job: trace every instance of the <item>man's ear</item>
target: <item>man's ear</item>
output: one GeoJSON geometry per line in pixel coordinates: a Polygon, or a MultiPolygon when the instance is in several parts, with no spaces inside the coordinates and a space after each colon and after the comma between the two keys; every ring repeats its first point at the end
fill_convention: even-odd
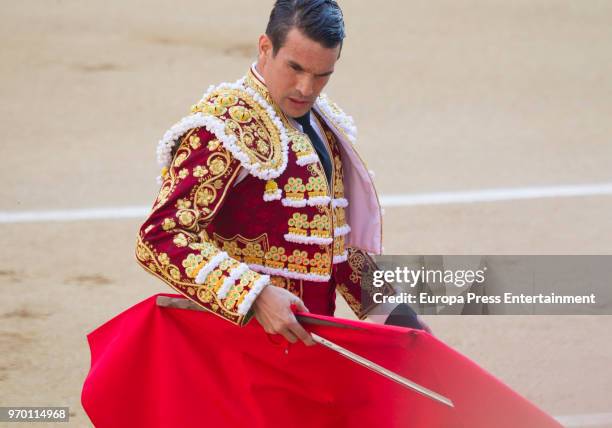
{"type": "Polygon", "coordinates": [[[258,47],[258,57],[260,62],[265,62],[267,58],[271,56],[273,51],[273,47],[272,43],[270,39],[266,34],[262,34],[259,38],[258,47]]]}

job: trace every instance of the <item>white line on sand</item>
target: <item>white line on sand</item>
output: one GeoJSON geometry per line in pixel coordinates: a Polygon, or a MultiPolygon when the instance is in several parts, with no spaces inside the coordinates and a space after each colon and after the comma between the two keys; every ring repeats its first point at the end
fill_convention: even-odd
{"type": "Polygon", "coordinates": [[[554,418],[566,428],[591,427],[600,427],[612,425],[612,413],[594,413],[592,414],[579,414],[571,415],[557,416],[554,418]]]}
{"type": "MultiPolygon", "coordinates": [[[[470,191],[442,192],[415,194],[400,194],[382,195],[380,199],[383,207],[404,207],[424,205],[449,204],[461,204],[543,198],[592,196],[601,195],[612,195],[612,183],[573,185],[542,187],[510,188],[486,189],[470,191]]],[[[45,210],[37,211],[0,211],[0,224],[7,223],[66,221],[137,218],[144,218],[148,213],[150,208],[146,206],[127,206],[125,207],[116,207],[64,210],[50,211],[45,210]]]]}
{"type": "Polygon", "coordinates": [[[413,194],[391,195],[381,196],[382,206],[391,207],[443,204],[460,204],[528,199],[606,195],[612,195],[612,183],[572,185],[541,187],[509,188],[486,189],[470,191],[444,192],[413,194]]]}

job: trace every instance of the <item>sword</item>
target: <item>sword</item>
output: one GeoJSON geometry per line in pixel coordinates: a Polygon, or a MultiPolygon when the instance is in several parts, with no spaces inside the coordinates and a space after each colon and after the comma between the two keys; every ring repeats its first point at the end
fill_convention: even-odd
{"type": "MultiPolygon", "coordinates": [[[[366,368],[411,390],[450,407],[454,407],[452,400],[402,376],[377,364],[372,361],[353,352],[315,333],[310,333],[315,342],[366,368]]],[[[156,302],[158,306],[208,312],[207,310],[188,299],[182,298],[173,298],[166,296],[158,296],[156,302]]],[[[298,321],[305,324],[328,325],[345,328],[358,329],[357,327],[350,327],[346,326],[326,320],[313,319],[299,314],[295,314],[298,321]]]]}

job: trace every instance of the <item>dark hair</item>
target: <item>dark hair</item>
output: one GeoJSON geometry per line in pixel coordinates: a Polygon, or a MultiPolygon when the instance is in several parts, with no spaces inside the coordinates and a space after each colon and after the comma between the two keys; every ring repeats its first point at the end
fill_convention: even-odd
{"type": "Polygon", "coordinates": [[[341,9],[335,0],[276,0],[270,16],[266,30],[266,34],[272,41],[274,56],[284,44],[288,33],[294,26],[300,30],[303,34],[327,48],[333,48],[342,44],[345,34],[343,17],[341,9]]]}

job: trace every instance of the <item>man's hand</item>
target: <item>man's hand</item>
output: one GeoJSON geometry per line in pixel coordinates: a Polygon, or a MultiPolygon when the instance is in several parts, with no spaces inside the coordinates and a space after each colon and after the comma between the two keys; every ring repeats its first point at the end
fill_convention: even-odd
{"type": "Polygon", "coordinates": [[[295,305],[300,312],[309,312],[303,302],[296,296],[284,289],[271,285],[267,285],[262,291],[256,299],[253,305],[256,318],[267,334],[281,334],[285,339],[291,343],[296,343],[298,339],[303,341],[305,345],[310,346],[315,344],[311,336],[299,323],[291,310],[291,306],[295,305]]]}

